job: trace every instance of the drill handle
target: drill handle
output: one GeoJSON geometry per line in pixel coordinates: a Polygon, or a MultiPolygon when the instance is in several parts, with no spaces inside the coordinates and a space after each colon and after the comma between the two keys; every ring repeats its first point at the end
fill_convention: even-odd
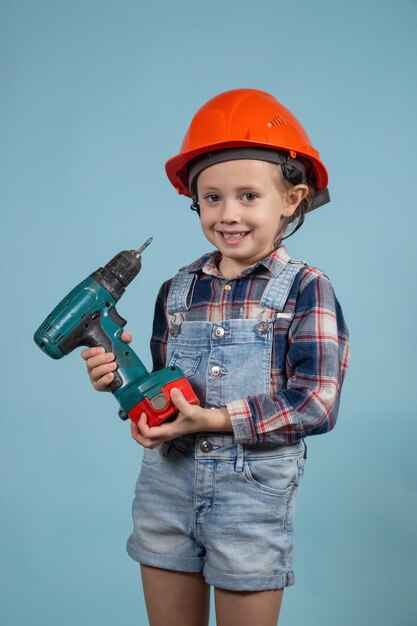
{"type": "MultiPolygon", "coordinates": [[[[60,344],[60,349],[67,355],[79,346],[94,347],[103,347],[106,352],[113,352],[114,342],[109,334],[103,329],[103,321],[106,315],[101,310],[97,310],[90,315],[81,320],[79,324],[60,344]]],[[[126,320],[119,315],[115,307],[110,307],[108,314],[109,318],[112,320],[118,329],[122,329],[126,325],[126,320]]],[[[123,381],[117,370],[114,373],[114,379],[108,387],[111,392],[120,387],[123,381]]]]}
{"type": "Polygon", "coordinates": [[[104,306],[98,308],[89,315],[84,317],[78,325],[60,344],[60,348],[65,355],[80,346],[95,347],[103,347],[106,351],[114,353],[118,368],[114,373],[114,378],[107,389],[113,393],[125,384],[133,375],[139,378],[145,377],[148,373],[138,356],[120,338],[127,320],[120,316],[113,304],[107,302],[104,306]]]}

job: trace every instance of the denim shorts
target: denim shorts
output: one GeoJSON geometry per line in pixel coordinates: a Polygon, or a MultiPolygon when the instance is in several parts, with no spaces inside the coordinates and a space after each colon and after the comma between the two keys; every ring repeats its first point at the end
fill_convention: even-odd
{"type": "Polygon", "coordinates": [[[184,572],[202,572],[207,583],[216,587],[239,591],[251,591],[282,588],[294,584],[293,557],[294,514],[297,490],[303,474],[307,448],[303,441],[294,445],[268,448],[235,444],[233,436],[208,433],[185,436],[153,449],[145,449],[133,506],[134,529],[128,541],[127,548],[131,557],[144,565],[184,572]]]}

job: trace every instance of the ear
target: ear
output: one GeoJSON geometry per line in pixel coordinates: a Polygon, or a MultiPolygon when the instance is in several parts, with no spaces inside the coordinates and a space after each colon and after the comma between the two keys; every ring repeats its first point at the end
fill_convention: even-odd
{"type": "Polygon", "coordinates": [[[288,217],[292,216],[295,211],[304,198],[308,195],[309,191],[307,185],[300,184],[291,187],[286,194],[284,200],[283,216],[288,217]]]}

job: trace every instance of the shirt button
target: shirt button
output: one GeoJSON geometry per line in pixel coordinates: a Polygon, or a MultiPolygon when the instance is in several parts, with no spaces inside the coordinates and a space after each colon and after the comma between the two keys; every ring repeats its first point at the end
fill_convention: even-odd
{"type": "Polygon", "coordinates": [[[232,288],[230,284],[226,284],[224,287],[225,292],[226,291],[230,291],[232,288]]]}
{"type": "Polygon", "coordinates": [[[200,450],[204,453],[208,453],[212,451],[213,449],[213,444],[210,442],[206,440],[204,440],[200,445],[200,450]]]}
{"type": "Polygon", "coordinates": [[[212,377],[217,378],[221,376],[222,372],[221,373],[221,368],[218,366],[213,366],[210,371],[212,377]]]}
{"type": "Polygon", "coordinates": [[[223,337],[225,333],[225,329],[222,327],[216,327],[214,333],[216,337],[221,338],[223,337]]]}

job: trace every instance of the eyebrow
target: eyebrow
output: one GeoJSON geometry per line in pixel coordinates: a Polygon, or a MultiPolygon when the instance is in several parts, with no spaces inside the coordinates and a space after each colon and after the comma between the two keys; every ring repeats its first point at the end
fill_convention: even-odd
{"type": "MultiPolygon", "coordinates": [[[[261,191],[259,184],[254,183],[250,183],[245,185],[240,186],[233,190],[240,193],[254,190],[252,191],[261,191]]],[[[199,190],[207,192],[207,191],[216,192],[216,193],[222,190],[221,188],[217,187],[214,185],[202,185],[199,190]]]]}

